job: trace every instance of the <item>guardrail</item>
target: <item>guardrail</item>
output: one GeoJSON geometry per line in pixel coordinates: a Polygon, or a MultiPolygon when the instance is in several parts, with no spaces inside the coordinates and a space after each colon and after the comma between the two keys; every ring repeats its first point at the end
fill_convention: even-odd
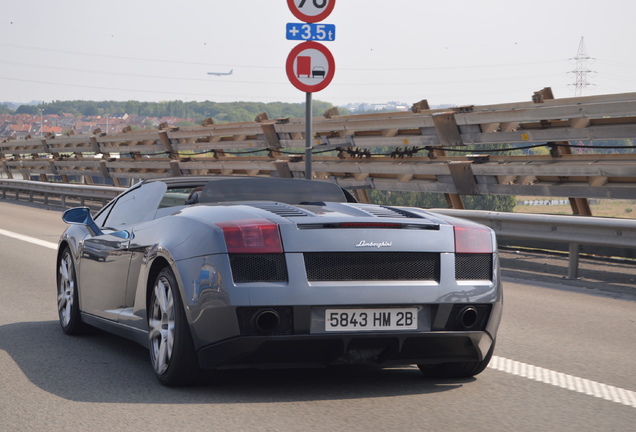
{"type": "Polygon", "coordinates": [[[603,246],[633,250],[636,246],[636,220],[592,217],[497,212],[474,210],[432,209],[431,211],[450,216],[468,219],[488,226],[494,230],[498,238],[532,240],[569,244],[569,259],[568,278],[573,279],[578,278],[578,266],[580,245],[603,246]]]}
{"type": "Polygon", "coordinates": [[[596,245],[604,246],[608,245],[631,248],[636,247],[636,220],[607,218],[557,215],[513,213],[473,210],[433,209],[431,211],[451,216],[469,219],[488,226],[494,230],[498,236],[509,238],[530,239],[540,239],[568,243],[596,245]]]}
{"type": "MultiPolygon", "coordinates": [[[[579,245],[607,246],[632,249],[636,248],[636,220],[575,216],[535,214],[510,213],[474,210],[431,209],[431,211],[450,216],[468,219],[488,226],[494,230],[498,238],[539,240],[569,244],[569,259],[568,278],[574,279],[578,277],[579,245]]],[[[66,207],[66,198],[75,198],[80,200],[80,204],[84,206],[84,200],[99,201],[105,203],[126,189],[117,187],[54,183],[22,180],[0,179],[0,189],[3,199],[7,199],[9,194],[15,194],[15,199],[19,199],[21,194],[33,202],[35,195],[43,196],[43,203],[50,204],[49,197],[54,196],[60,197],[62,206],[66,207]]]]}
{"type": "Polygon", "coordinates": [[[12,193],[16,201],[20,199],[21,195],[27,195],[29,201],[33,202],[36,195],[43,197],[43,203],[47,205],[51,203],[49,199],[52,196],[59,197],[61,202],[61,207],[67,207],[66,198],[75,198],[79,200],[81,205],[85,205],[85,200],[97,201],[103,205],[125,190],[125,188],[106,186],[58,183],[54,183],[24,180],[0,179],[0,190],[3,199],[7,199],[8,195],[12,193]]]}

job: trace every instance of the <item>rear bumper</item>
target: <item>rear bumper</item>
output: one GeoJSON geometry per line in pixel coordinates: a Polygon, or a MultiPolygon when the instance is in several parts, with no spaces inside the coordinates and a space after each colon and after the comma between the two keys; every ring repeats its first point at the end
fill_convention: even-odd
{"type": "Polygon", "coordinates": [[[304,366],[324,366],[338,364],[375,364],[383,366],[411,364],[433,364],[451,362],[482,361],[493,343],[493,338],[486,331],[458,332],[441,332],[404,333],[332,334],[283,335],[277,336],[241,336],[206,346],[198,351],[199,364],[203,368],[299,367],[304,366]]]}

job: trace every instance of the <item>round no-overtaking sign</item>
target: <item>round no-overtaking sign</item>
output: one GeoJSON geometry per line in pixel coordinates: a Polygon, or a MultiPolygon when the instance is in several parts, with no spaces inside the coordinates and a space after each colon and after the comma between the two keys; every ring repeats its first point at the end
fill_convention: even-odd
{"type": "Polygon", "coordinates": [[[327,87],[333,78],[335,73],[335,61],[330,51],[323,45],[319,43],[311,41],[307,41],[300,44],[293,48],[288,57],[286,63],[286,73],[291,83],[298,89],[307,93],[317,92],[327,87]]]}

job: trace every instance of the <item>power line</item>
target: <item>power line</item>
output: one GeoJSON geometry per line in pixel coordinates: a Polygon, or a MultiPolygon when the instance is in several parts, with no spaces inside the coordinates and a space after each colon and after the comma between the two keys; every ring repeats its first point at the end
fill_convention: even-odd
{"type": "MultiPolygon", "coordinates": [[[[135,56],[112,55],[103,53],[78,51],[59,49],[48,47],[42,47],[22,45],[0,42],[0,47],[4,47],[25,50],[43,51],[49,53],[55,53],[80,56],[84,56],[140,62],[151,62],[171,64],[193,65],[211,67],[223,67],[244,68],[261,69],[282,70],[284,66],[269,66],[258,64],[234,64],[201,62],[183,61],[174,59],[160,58],[147,58],[135,56]]],[[[487,69],[507,67],[518,67],[541,64],[552,64],[559,63],[563,60],[547,60],[539,62],[532,61],[528,62],[461,65],[453,66],[402,67],[376,67],[372,68],[366,67],[362,68],[358,67],[339,67],[338,70],[345,71],[386,71],[390,72],[405,71],[415,72],[424,71],[460,70],[473,69],[487,69]]]]}

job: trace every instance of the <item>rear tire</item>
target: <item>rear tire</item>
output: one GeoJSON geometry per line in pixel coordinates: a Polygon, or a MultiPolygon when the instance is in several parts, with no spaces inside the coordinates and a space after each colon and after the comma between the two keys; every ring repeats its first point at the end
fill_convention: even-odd
{"type": "Polygon", "coordinates": [[[149,337],[150,356],[155,375],[162,384],[168,386],[180,386],[192,384],[197,376],[199,371],[197,358],[176,279],[170,268],[165,267],[158,275],[153,285],[148,313],[149,337]]]}
{"type": "Polygon", "coordinates": [[[63,331],[69,335],[79,335],[85,332],[87,325],[81,321],[79,305],[79,299],[77,279],[72,256],[70,249],[67,246],[63,251],[60,259],[58,263],[57,276],[57,297],[58,315],[59,321],[63,331]]]}
{"type": "Polygon", "coordinates": [[[495,344],[494,341],[485,358],[481,361],[467,362],[461,362],[443,363],[434,365],[418,364],[418,367],[425,376],[431,378],[468,378],[477,375],[485,370],[491,360],[494,350],[495,344]]]}

